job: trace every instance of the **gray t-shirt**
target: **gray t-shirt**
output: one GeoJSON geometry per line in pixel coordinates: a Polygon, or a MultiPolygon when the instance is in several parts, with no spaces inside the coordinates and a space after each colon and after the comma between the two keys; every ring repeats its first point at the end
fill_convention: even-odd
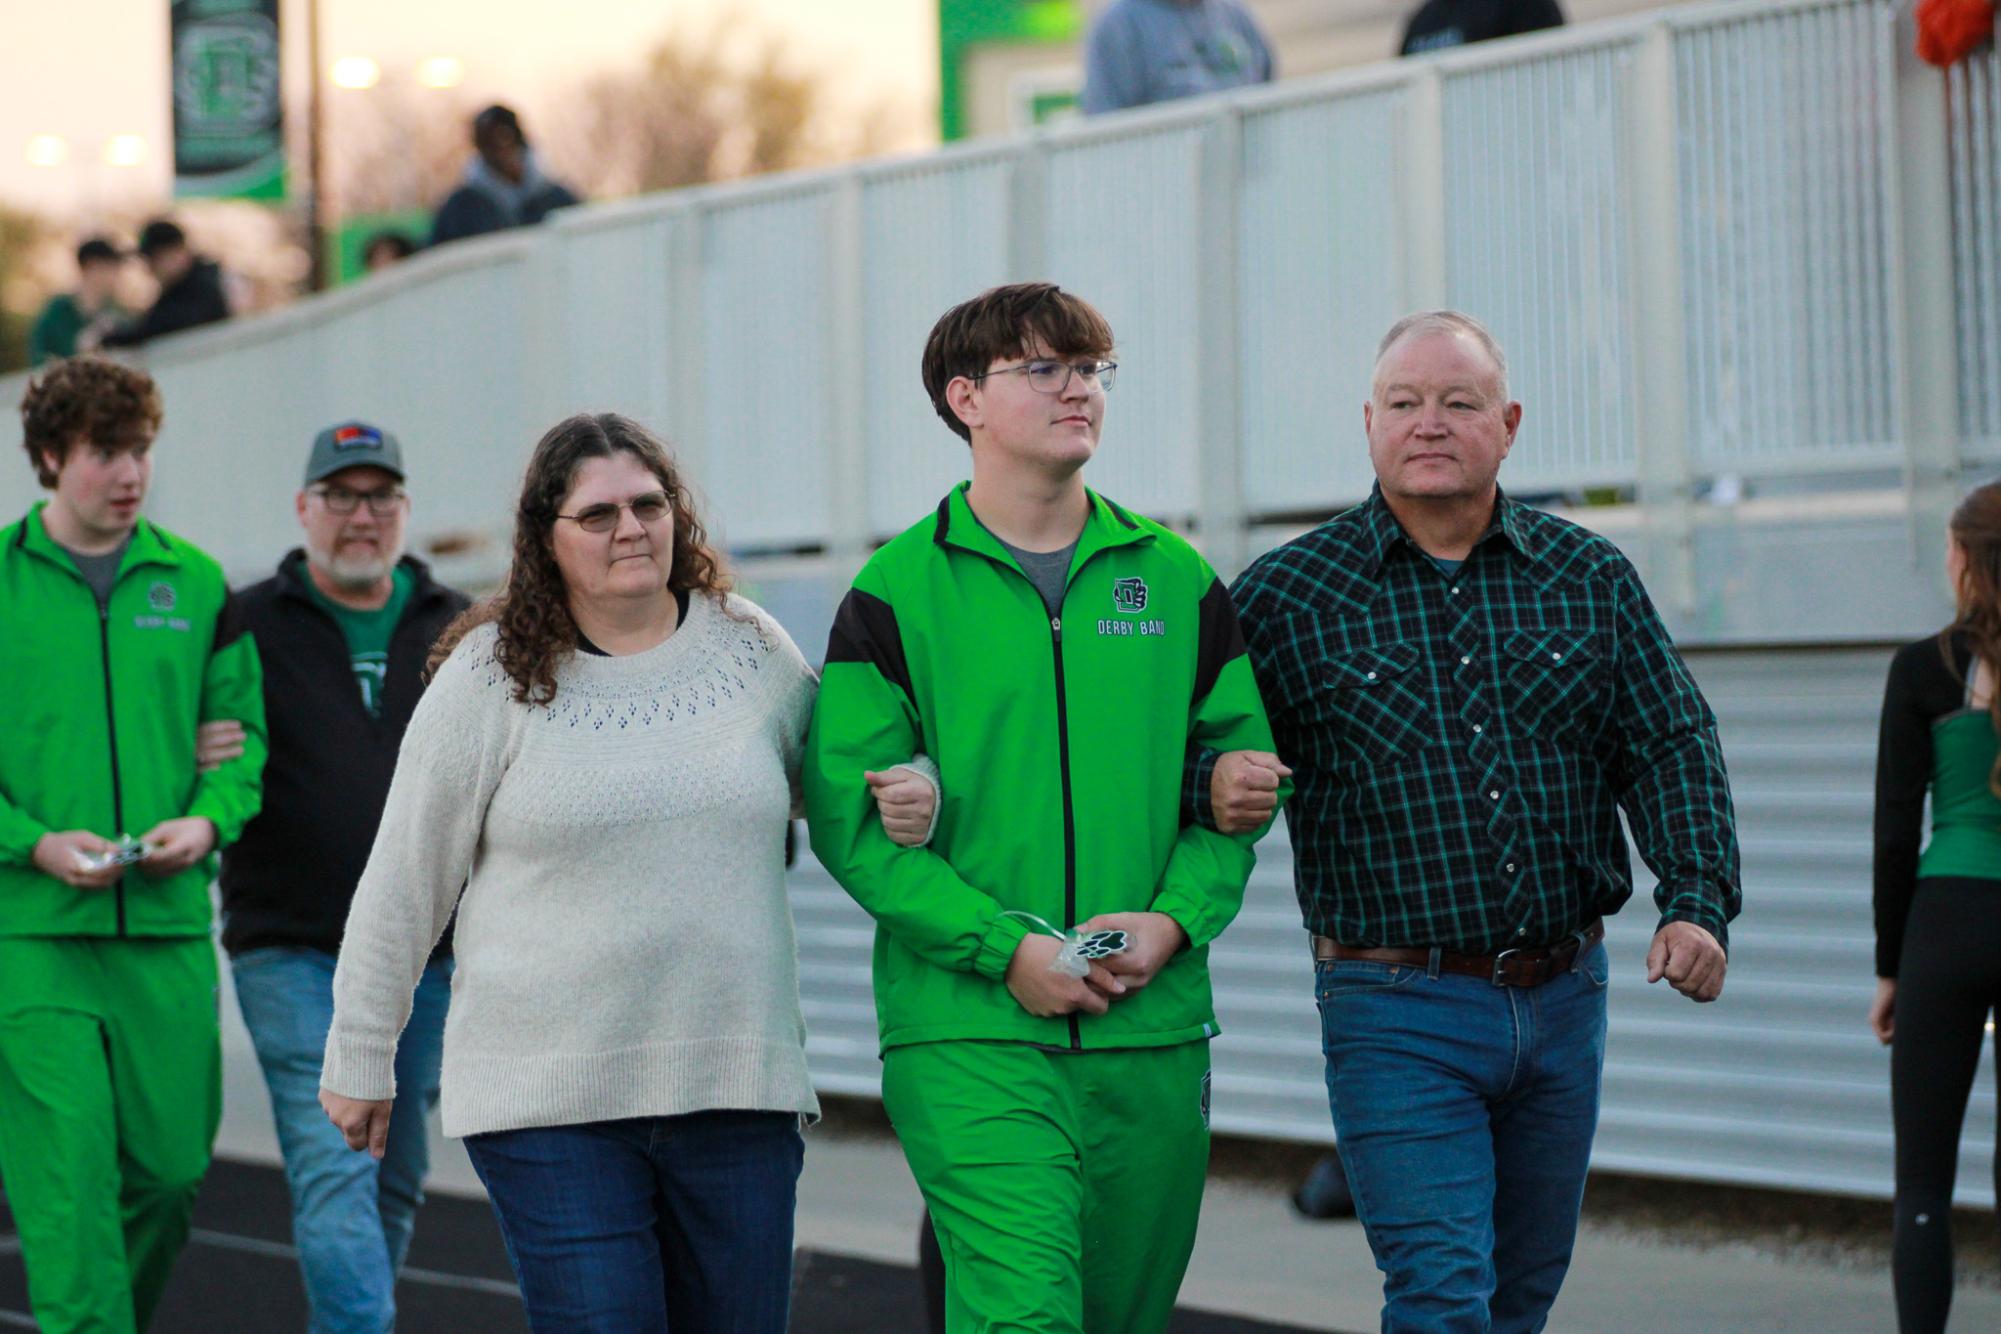
{"type": "Polygon", "coordinates": [[[1086,41],[1086,76],[1080,104],[1086,116],[1271,81],[1274,73],[1270,48],[1251,15],[1238,0],[1116,0],[1094,22],[1086,41]]]}
{"type": "Polygon", "coordinates": [[[110,594],[115,584],[119,567],[130,542],[129,537],[108,553],[92,555],[65,548],[80,573],[93,591],[100,607],[107,606],[110,594]]]}
{"type": "Polygon", "coordinates": [[[1041,594],[1048,610],[1053,617],[1058,614],[1066,587],[1069,570],[1078,542],[1074,541],[1060,550],[1044,553],[1028,551],[1015,546],[996,536],[995,540],[1011,554],[1041,594]]]}

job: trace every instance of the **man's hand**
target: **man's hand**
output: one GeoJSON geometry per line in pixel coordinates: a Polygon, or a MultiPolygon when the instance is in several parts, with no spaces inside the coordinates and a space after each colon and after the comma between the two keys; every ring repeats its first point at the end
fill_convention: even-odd
{"type": "Polygon", "coordinates": [[[218,832],[207,817],[194,816],[163,821],[145,834],[141,839],[155,850],[137,865],[150,876],[162,877],[176,873],[194,864],[214,849],[218,832]]]}
{"type": "Polygon", "coordinates": [[[114,885],[129,868],[120,864],[93,870],[85,870],[77,859],[79,854],[100,855],[115,847],[112,842],[84,829],[44,834],[37,841],[31,853],[32,862],[36,868],[72,887],[85,890],[103,889],[114,885]]]}
{"type": "Polygon", "coordinates": [[[930,829],[937,798],[936,790],[931,783],[908,768],[896,766],[882,772],[867,771],[864,776],[876,801],[884,830],[893,841],[904,847],[922,846],[930,829]]]}
{"type": "Polygon", "coordinates": [[[197,727],[196,742],[196,762],[198,772],[209,772],[244,754],[245,732],[241,723],[237,720],[225,719],[202,723],[197,727]]]}
{"type": "Polygon", "coordinates": [[[349,1098],[322,1087],[319,1093],[319,1101],[330,1120],[340,1129],[349,1148],[356,1151],[366,1150],[377,1160],[384,1156],[393,1105],[393,1099],[369,1100],[349,1098]]]}
{"type": "Polygon", "coordinates": [[[1690,922],[1669,922],[1656,933],[1647,957],[1648,981],[1651,985],[1665,978],[1675,990],[1698,1002],[1711,1002],[1720,995],[1724,984],[1727,960],[1724,950],[1713,935],[1703,928],[1690,922]]]}
{"type": "Polygon", "coordinates": [[[1270,819],[1275,811],[1280,780],[1291,775],[1292,770],[1280,762],[1276,754],[1254,751],[1233,751],[1222,754],[1213,766],[1210,787],[1212,810],[1217,830],[1229,834],[1243,833],[1256,829],[1270,819]]]}
{"type": "Polygon", "coordinates": [[[1129,912],[1098,915],[1079,925],[1078,929],[1085,934],[1101,930],[1123,930],[1127,934],[1128,948],[1122,953],[1107,956],[1100,963],[1131,992],[1144,988],[1188,941],[1187,933],[1176,920],[1167,914],[1154,912],[1129,912]]]}
{"type": "Polygon", "coordinates": [[[1010,961],[1005,979],[1008,989],[1022,1007],[1037,1017],[1057,1017],[1081,1011],[1100,1016],[1108,1011],[1110,999],[1126,992],[1126,985],[1106,971],[1102,963],[1092,963],[1090,974],[1082,980],[1051,969],[1051,964],[1063,943],[1054,937],[1033,932],[1022,939],[1010,961]]]}
{"type": "Polygon", "coordinates": [[[1888,1046],[1894,1038],[1894,1016],[1897,979],[1878,977],[1875,995],[1868,1012],[1868,1025],[1880,1043],[1888,1046]]]}

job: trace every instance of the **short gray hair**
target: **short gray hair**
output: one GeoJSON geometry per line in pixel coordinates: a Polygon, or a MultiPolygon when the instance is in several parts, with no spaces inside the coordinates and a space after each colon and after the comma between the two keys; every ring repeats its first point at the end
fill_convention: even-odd
{"type": "Polygon", "coordinates": [[[1375,359],[1375,369],[1395,345],[1409,337],[1443,334],[1470,336],[1480,344],[1496,367],[1502,399],[1508,399],[1508,371],[1506,357],[1501,345],[1478,319],[1457,310],[1439,309],[1408,314],[1394,323],[1381,340],[1375,359]]]}

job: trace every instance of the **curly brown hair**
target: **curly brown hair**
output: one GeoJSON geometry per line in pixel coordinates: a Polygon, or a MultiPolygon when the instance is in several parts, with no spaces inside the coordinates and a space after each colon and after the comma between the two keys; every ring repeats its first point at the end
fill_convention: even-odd
{"type": "Polygon", "coordinates": [[[452,621],[431,652],[426,673],[434,672],[469,631],[490,621],[498,626],[496,658],[513,683],[513,696],[518,702],[547,706],[556,696],[555,669],[577,648],[578,632],[552,545],[553,525],[584,461],[629,453],[659,479],[672,509],[673,539],[668,589],[721,597],[732,585],[719,556],[710,546],[690,488],[685,484],[664,442],[636,421],[616,413],[576,414],[558,423],[538,441],[527,467],[516,508],[511,566],[501,589],[452,621]]]}
{"type": "Polygon", "coordinates": [[[58,361],[29,382],[20,407],[24,427],[23,444],[41,487],[55,488],[58,472],[79,440],[112,450],[139,450],[151,445],[163,421],[163,404],[157,385],[147,373],[98,356],[88,355],[58,361]]]}

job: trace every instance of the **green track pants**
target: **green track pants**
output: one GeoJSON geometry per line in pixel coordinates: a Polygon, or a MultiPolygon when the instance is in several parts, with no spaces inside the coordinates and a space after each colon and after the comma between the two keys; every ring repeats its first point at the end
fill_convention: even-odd
{"type": "Polygon", "coordinates": [[[207,1168],[219,1117],[221,1094],[216,962],[213,943],[205,937],[168,939],[0,938],[0,1175],[23,1247],[33,1312],[45,1334],[127,1334],[145,1327],[187,1234],[193,1202],[207,1168]]]}
{"type": "Polygon", "coordinates": [[[1194,1242],[1208,1158],[1208,1042],[1150,1049],[1058,1053],[1014,1042],[945,1041],[892,1048],[884,1056],[883,1099],[931,1215],[946,1265],[946,1313],[948,1334],[1159,1334],[1167,1328],[1194,1242]]]}

